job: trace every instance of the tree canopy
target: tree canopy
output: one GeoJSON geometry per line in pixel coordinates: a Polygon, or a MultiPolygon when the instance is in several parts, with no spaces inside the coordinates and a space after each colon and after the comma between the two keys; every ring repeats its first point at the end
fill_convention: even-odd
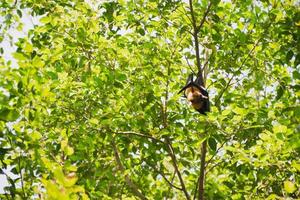
{"type": "Polygon", "coordinates": [[[12,60],[2,56],[9,53],[5,45],[0,46],[0,172],[9,182],[0,198],[5,199],[200,199],[202,194],[205,199],[300,199],[300,103],[300,4],[295,0],[211,0],[191,1],[169,0],[165,1],[141,0],[96,1],[70,0],[1,0],[0,5],[0,42],[10,42],[15,48],[12,60]],[[178,92],[185,83],[187,76],[192,72],[196,73],[200,69],[210,97],[211,111],[207,116],[201,115],[192,109],[178,92]],[[24,14],[39,21],[23,37],[16,39],[14,31],[24,31],[24,14]],[[204,181],[204,191],[199,191],[198,184],[204,181]],[[203,145],[207,141],[207,152],[203,154],[203,145]],[[205,174],[205,179],[201,180],[201,171],[205,174]]]}

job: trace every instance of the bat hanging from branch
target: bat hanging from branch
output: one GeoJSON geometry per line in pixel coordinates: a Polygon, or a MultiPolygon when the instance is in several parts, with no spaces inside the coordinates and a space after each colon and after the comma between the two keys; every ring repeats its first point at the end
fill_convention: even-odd
{"type": "Polygon", "coordinates": [[[194,78],[193,74],[190,74],[188,77],[186,84],[179,92],[180,93],[184,91],[184,95],[191,104],[193,108],[197,110],[200,113],[205,115],[207,114],[205,113],[210,111],[210,105],[209,100],[208,93],[205,89],[201,84],[201,80],[200,77],[197,77],[195,81],[194,78]]]}

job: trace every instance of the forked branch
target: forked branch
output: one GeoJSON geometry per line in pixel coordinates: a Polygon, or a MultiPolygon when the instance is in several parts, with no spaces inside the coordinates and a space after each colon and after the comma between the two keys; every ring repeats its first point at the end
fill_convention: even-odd
{"type": "Polygon", "coordinates": [[[176,156],[171,142],[170,139],[167,139],[167,143],[168,151],[172,161],[173,166],[175,170],[181,185],[182,191],[183,191],[185,195],[187,200],[190,200],[190,195],[188,193],[185,185],[181,174],[178,167],[177,162],[176,156]]]}
{"type": "MultiPolygon", "coordinates": [[[[147,199],[139,190],[136,184],[133,182],[129,176],[129,175],[126,174],[125,177],[125,181],[128,186],[136,196],[140,198],[142,200],[147,200],[147,199]]],[[[113,139],[112,144],[113,150],[114,152],[114,156],[119,170],[123,173],[125,172],[125,169],[121,162],[121,161],[117,147],[113,139]]]]}

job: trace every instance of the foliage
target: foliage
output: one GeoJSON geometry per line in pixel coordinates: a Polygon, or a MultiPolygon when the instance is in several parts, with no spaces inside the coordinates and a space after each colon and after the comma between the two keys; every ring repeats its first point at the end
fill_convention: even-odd
{"type": "Polygon", "coordinates": [[[210,199],[295,199],[300,197],[300,164],[299,160],[300,140],[299,70],[300,64],[300,15],[299,4],[295,1],[215,1],[202,0],[193,2],[195,18],[199,24],[209,4],[211,8],[199,33],[201,66],[207,66],[206,86],[209,90],[212,110],[207,116],[201,116],[190,108],[177,93],[191,70],[196,71],[189,2],[181,1],[82,1],[54,0],[50,1],[24,0],[17,1],[5,0],[0,3],[1,25],[0,41],[13,39],[11,28],[22,30],[22,16],[28,11],[32,17],[40,18],[40,23],[14,44],[17,48],[13,55],[16,62],[0,58],[0,147],[1,173],[6,176],[10,184],[1,198],[16,199],[190,199],[196,194],[200,165],[200,145],[207,138],[209,147],[206,162],[205,198],[210,199]],[[8,170],[17,177],[8,176],[8,170]]]}

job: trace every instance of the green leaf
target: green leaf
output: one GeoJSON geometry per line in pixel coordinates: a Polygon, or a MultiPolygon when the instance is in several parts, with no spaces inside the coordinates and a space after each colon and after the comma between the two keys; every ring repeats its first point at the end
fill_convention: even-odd
{"type": "Polygon", "coordinates": [[[51,22],[51,17],[50,16],[46,16],[40,19],[40,21],[41,23],[46,24],[50,22],[51,22]]]}
{"type": "Polygon", "coordinates": [[[24,51],[28,53],[31,53],[33,51],[33,47],[30,43],[26,43],[25,48],[24,46],[24,51]]]}
{"type": "Polygon", "coordinates": [[[294,71],[293,74],[293,78],[296,79],[300,79],[300,72],[296,71],[294,71]]]}
{"type": "Polygon", "coordinates": [[[245,115],[247,113],[246,109],[240,108],[241,107],[237,107],[233,109],[233,112],[240,115],[245,115]]]}
{"type": "Polygon", "coordinates": [[[17,13],[20,18],[22,18],[22,11],[18,9],[17,8],[17,13]]]}
{"type": "Polygon", "coordinates": [[[299,173],[300,171],[300,165],[299,161],[298,163],[295,161],[292,162],[292,167],[295,168],[299,173]]]}
{"type": "Polygon", "coordinates": [[[15,52],[15,53],[12,54],[15,59],[21,61],[27,60],[27,59],[23,54],[15,52]]]}
{"type": "Polygon", "coordinates": [[[68,157],[69,156],[72,155],[74,153],[74,149],[72,147],[68,146],[64,149],[66,150],[64,151],[68,157]]]}
{"type": "Polygon", "coordinates": [[[32,65],[35,67],[39,68],[44,66],[45,63],[43,62],[39,56],[35,56],[32,61],[32,65]]]}
{"type": "Polygon", "coordinates": [[[125,81],[127,78],[126,74],[118,73],[116,79],[117,77],[117,80],[121,81],[125,81]]]}
{"type": "Polygon", "coordinates": [[[273,127],[273,132],[276,133],[286,133],[287,131],[287,127],[283,125],[279,124],[275,125],[273,127]]]}
{"type": "Polygon", "coordinates": [[[222,111],[222,115],[225,116],[229,115],[231,112],[231,110],[229,109],[224,110],[222,111]]]}
{"type": "Polygon", "coordinates": [[[55,167],[57,168],[53,169],[53,173],[56,180],[61,184],[65,183],[64,182],[64,177],[65,179],[63,171],[61,167],[55,167]]]}
{"type": "Polygon", "coordinates": [[[19,114],[15,109],[12,109],[4,108],[0,110],[0,120],[6,121],[6,122],[10,121],[14,121],[18,119],[20,115],[19,114]]]}
{"type": "Polygon", "coordinates": [[[294,183],[290,181],[284,181],[284,188],[287,193],[292,193],[297,189],[294,183]]]}
{"type": "Polygon", "coordinates": [[[276,100],[279,100],[282,96],[284,93],[284,88],[281,86],[280,85],[277,89],[277,93],[276,100]]]}
{"type": "Polygon", "coordinates": [[[90,123],[95,125],[99,125],[99,120],[95,118],[93,118],[89,120],[90,123]]]}
{"type": "Polygon", "coordinates": [[[267,199],[268,200],[274,200],[278,199],[278,196],[274,194],[272,194],[268,196],[267,199]]]}
{"type": "Polygon", "coordinates": [[[286,57],[286,62],[288,62],[292,59],[293,55],[294,55],[292,50],[291,50],[287,52],[286,57]]]}
{"type": "Polygon", "coordinates": [[[217,148],[217,143],[215,139],[211,137],[208,139],[208,141],[209,147],[215,152],[217,148]]]}
{"type": "Polygon", "coordinates": [[[41,137],[42,139],[42,137],[41,133],[40,133],[36,131],[34,131],[34,132],[30,134],[31,139],[34,141],[36,141],[40,139],[41,137]]]}
{"type": "Polygon", "coordinates": [[[142,28],[140,28],[136,31],[143,36],[145,35],[145,30],[142,28]]]}
{"type": "Polygon", "coordinates": [[[70,187],[76,184],[76,183],[78,179],[75,173],[73,172],[69,174],[68,174],[64,180],[64,186],[66,187],[70,187]]]}

